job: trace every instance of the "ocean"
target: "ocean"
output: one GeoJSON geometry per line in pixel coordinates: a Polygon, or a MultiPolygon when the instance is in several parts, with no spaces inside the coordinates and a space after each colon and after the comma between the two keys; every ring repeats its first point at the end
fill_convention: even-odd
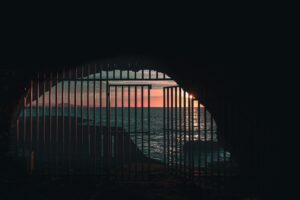
{"type": "MultiPolygon", "coordinates": [[[[148,134],[150,133],[150,157],[163,162],[164,158],[163,154],[164,150],[164,111],[163,108],[150,108],[150,119],[148,122],[148,108],[129,108],[124,108],[111,108],[110,111],[110,127],[123,127],[126,133],[130,133],[130,136],[133,142],[137,141],[136,145],[141,151],[142,141],[142,131],[144,136],[144,154],[147,155],[148,141],[147,143],[148,134]]],[[[179,108],[176,113],[174,108],[172,112],[173,118],[171,116],[171,110],[165,112],[165,121],[167,118],[167,114],[169,114],[169,127],[165,127],[166,128],[177,130],[177,139],[174,135],[173,145],[176,139],[179,144],[180,139],[184,142],[184,126],[187,134],[190,130],[194,136],[190,138],[186,135],[186,143],[193,139],[195,141],[201,141],[203,144],[212,142],[218,144],[218,148],[212,148],[208,145],[203,145],[200,151],[194,151],[194,165],[196,166],[201,165],[203,168],[205,164],[213,162],[220,162],[229,160],[230,156],[230,153],[224,150],[222,146],[218,143],[217,130],[217,126],[214,120],[212,120],[209,112],[207,112],[205,120],[204,108],[200,106],[200,120],[198,120],[198,108],[193,109],[194,119],[192,119],[192,112],[190,109],[190,119],[188,114],[189,110],[186,108],[186,120],[184,120],[184,109],[181,110],[181,118],[179,108]],[[174,119],[177,112],[177,120],[174,119]],[[171,123],[171,118],[173,119],[173,123],[171,123]],[[191,125],[194,120],[194,126],[191,125]]],[[[77,109],[73,106],[68,107],[64,105],[64,110],[60,105],[57,109],[54,107],[51,108],[51,116],[68,116],[82,118],[83,125],[88,125],[88,120],[91,127],[95,126],[107,126],[106,122],[108,114],[106,108],[99,109],[97,106],[96,109],[78,106],[77,109]]],[[[45,107],[45,111],[42,106],[37,109],[36,107],[32,107],[32,117],[41,116],[50,116],[50,111],[49,107],[45,107]]],[[[183,146],[178,146],[176,150],[175,145],[169,148],[169,152],[177,152],[178,156],[176,162],[180,162],[179,157],[183,159],[185,155],[183,150],[183,146]],[[179,156],[180,153],[183,156],[179,156]]],[[[31,112],[29,106],[26,109],[26,117],[29,117],[31,112]]],[[[21,111],[19,117],[21,120],[23,117],[23,111],[21,111]]],[[[80,119],[77,123],[81,123],[80,119]]]]}

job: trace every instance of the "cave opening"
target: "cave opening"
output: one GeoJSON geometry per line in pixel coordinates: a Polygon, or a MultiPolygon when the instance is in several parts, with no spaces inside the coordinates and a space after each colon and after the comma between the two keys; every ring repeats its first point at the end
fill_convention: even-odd
{"type": "Polygon", "coordinates": [[[171,77],[164,73],[150,69],[122,69],[99,66],[85,65],[56,73],[40,74],[30,81],[30,86],[26,88],[26,93],[21,102],[11,133],[12,142],[11,149],[16,158],[21,161],[26,172],[30,174],[53,175],[90,175],[110,177],[114,179],[145,180],[153,179],[167,172],[191,180],[200,180],[204,177],[219,177],[232,176],[235,172],[234,168],[236,164],[220,140],[218,126],[213,116],[200,100],[181,88],[171,77]]]}

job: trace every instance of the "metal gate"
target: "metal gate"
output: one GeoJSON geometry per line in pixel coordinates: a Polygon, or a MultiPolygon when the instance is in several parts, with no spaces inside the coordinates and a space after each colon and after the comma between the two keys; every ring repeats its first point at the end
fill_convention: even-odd
{"type": "Polygon", "coordinates": [[[150,108],[151,84],[134,84],[138,80],[157,81],[171,80],[165,74],[150,70],[130,71],[130,67],[125,70],[110,69],[109,67],[85,65],[77,68],[59,73],[40,74],[34,79],[30,81],[30,85],[26,90],[21,109],[11,134],[13,142],[12,149],[28,173],[33,174],[56,175],[95,175],[113,179],[131,180],[136,179],[150,179],[153,169],[163,169],[162,164],[151,158],[150,121],[150,108]]]}
{"type": "Polygon", "coordinates": [[[153,81],[161,81],[172,80],[165,74],[150,70],[130,71],[130,67],[125,70],[110,69],[109,67],[87,65],[59,73],[40,74],[30,82],[30,86],[26,90],[19,115],[12,131],[12,150],[20,162],[24,164],[24,169],[31,174],[58,175],[94,175],[117,180],[147,180],[156,175],[167,172],[191,180],[199,180],[206,177],[223,177],[233,175],[233,162],[230,153],[226,151],[219,139],[216,124],[213,117],[199,101],[185,92],[178,86],[163,87],[163,111],[161,119],[151,118],[152,109],[150,103],[153,81]],[[158,147],[154,143],[151,119],[163,123],[161,134],[157,138],[163,143],[161,157],[154,157],[158,147]],[[147,81],[147,84],[143,83],[135,81],[147,81]]]}

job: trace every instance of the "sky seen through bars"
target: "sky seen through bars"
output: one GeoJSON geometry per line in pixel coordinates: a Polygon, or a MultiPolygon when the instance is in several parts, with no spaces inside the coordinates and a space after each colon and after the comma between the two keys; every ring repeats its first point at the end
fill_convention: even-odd
{"type": "MultiPolygon", "coordinates": [[[[101,73],[92,74],[88,76],[83,78],[82,82],[80,77],[77,81],[72,80],[70,81],[65,80],[63,84],[60,80],[57,85],[52,86],[51,93],[52,102],[51,103],[53,107],[56,104],[55,99],[56,92],[55,91],[57,86],[58,96],[58,105],[64,104],[68,104],[69,90],[69,83],[70,85],[70,105],[81,105],[82,100],[82,106],[87,106],[89,101],[89,106],[92,107],[94,106],[94,86],[95,88],[95,107],[100,107],[100,97],[102,100],[102,107],[106,107],[106,82],[107,74],[105,70],[101,73]],[[101,97],[100,96],[100,78],[104,79],[102,80],[102,88],[101,97]],[[76,103],[75,100],[75,81],[76,83],[76,103]],[[88,85],[89,87],[89,95],[88,92],[88,85]],[[81,93],[83,98],[81,100],[81,93]],[[63,94],[62,91],[62,85],[63,87],[63,94]],[[96,81],[93,80],[95,77],[96,81]],[[62,94],[63,96],[63,102],[62,99],[62,94]]],[[[120,85],[136,85],[134,84],[143,85],[151,85],[150,96],[150,107],[163,107],[163,87],[174,86],[178,84],[172,80],[157,80],[153,81],[149,80],[117,80],[120,79],[120,70],[116,70],[115,77],[116,80],[109,81],[109,84],[113,85],[115,84],[120,85]]],[[[130,86],[130,107],[135,107],[135,86],[130,86]]],[[[117,106],[121,108],[122,104],[121,88],[119,85],[117,88],[117,106]]],[[[111,106],[115,106],[115,87],[110,87],[110,96],[111,106]]],[[[125,107],[128,107],[128,87],[124,86],[123,90],[124,94],[123,98],[125,107]]],[[[144,106],[148,106],[148,86],[143,86],[144,98],[144,106]]],[[[141,88],[139,85],[137,88],[137,107],[141,107],[141,88]]],[[[49,91],[46,91],[45,96],[45,105],[49,107],[49,91]]],[[[142,70],[136,72],[136,78],[141,79],[142,77],[142,70]]],[[[144,74],[144,79],[149,79],[149,71],[145,69],[144,74]]],[[[39,98],[39,106],[43,106],[43,94],[39,98]]],[[[135,77],[135,73],[132,71],[130,71],[129,75],[130,79],[135,77]]],[[[122,71],[122,75],[123,79],[127,77],[127,71],[122,71]]],[[[113,78],[113,74],[111,70],[108,74],[108,78],[113,78]]],[[[156,77],[156,71],[151,71],[151,77],[156,77]]],[[[193,98],[191,94],[186,93],[186,99],[193,98]]],[[[179,106],[179,89],[177,92],[177,102],[179,106]]],[[[158,77],[161,78],[163,77],[163,73],[158,73],[158,77]]],[[[184,94],[182,90],[182,106],[183,102],[184,94]]],[[[36,104],[36,100],[32,102],[33,106],[37,105],[36,104]]],[[[173,96],[175,100],[175,90],[173,90],[173,96]]],[[[169,78],[168,76],[165,77],[169,78]]],[[[203,107],[202,105],[199,106],[203,107]]]]}

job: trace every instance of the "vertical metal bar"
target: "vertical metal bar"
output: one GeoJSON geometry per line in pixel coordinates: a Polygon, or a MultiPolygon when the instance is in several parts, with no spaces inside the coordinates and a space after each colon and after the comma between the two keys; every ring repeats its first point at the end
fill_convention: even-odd
{"type": "Polygon", "coordinates": [[[124,132],[125,134],[124,127],[124,88],[122,85],[121,90],[121,99],[122,97],[121,102],[122,100],[121,104],[122,104],[121,110],[122,114],[121,116],[122,126],[121,124],[122,130],[121,136],[122,138],[122,143],[121,145],[122,149],[121,156],[122,154],[121,163],[121,167],[122,165],[121,172],[121,176],[123,180],[124,176],[124,155],[125,149],[124,136],[125,138],[124,132]]]}
{"type": "MultiPolygon", "coordinates": [[[[204,135],[205,133],[204,137],[205,143],[207,143],[207,110],[205,106],[204,108],[204,135]]],[[[207,169],[208,171],[207,164],[208,160],[207,153],[207,145],[205,145],[204,149],[205,148],[204,152],[205,154],[205,167],[204,171],[206,176],[208,176],[208,172],[207,169]]]]}
{"type": "Polygon", "coordinates": [[[195,147],[194,138],[194,122],[195,124],[194,119],[194,99],[195,98],[191,97],[191,108],[192,114],[191,112],[192,118],[191,122],[192,130],[191,134],[192,140],[192,144],[191,155],[191,159],[192,171],[191,169],[192,175],[192,179],[194,179],[194,151],[195,147]]]}
{"type": "Polygon", "coordinates": [[[75,69],[75,74],[74,91],[74,104],[75,114],[74,112],[75,118],[75,128],[74,126],[75,130],[75,146],[74,150],[75,154],[73,154],[74,156],[74,158],[78,158],[78,115],[77,111],[78,113],[77,106],[77,77],[78,73],[77,70],[77,66],[75,69]]]}
{"type": "MultiPolygon", "coordinates": [[[[232,160],[232,153],[231,155],[232,150],[231,143],[230,143],[233,125],[232,126],[233,120],[231,114],[231,108],[230,104],[231,102],[226,101],[223,106],[224,106],[223,110],[224,114],[223,118],[225,126],[224,128],[228,130],[228,134],[224,135],[224,145],[226,145],[227,149],[230,154],[227,155],[225,149],[224,147],[224,161],[228,166],[229,169],[230,169],[232,160]],[[228,145],[225,144],[227,143],[228,145]]],[[[231,170],[230,170],[226,169],[224,166],[223,170],[224,178],[225,178],[230,181],[231,170]]]]}
{"type": "Polygon", "coordinates": [[[32,109],[33,93],[33,80],[31,80],[30,87],[30,155],[32,150],[33,144],[32,144],[33,142],[33,125],[32,114],[33,116],[32,109]]]}
{"type": "Polygon", "coordinates": [[[81,98],[80,97],[81,101],[80,107],[81,115],[81,146],[83,146],[83,141],[84,137],[83,136],[84,132],[83,127],[83,82],[84,66],[82,66],[81,71],[81,86],[80,90],[81,98]]]}
{"type": "Polygon", "coordinates": [[[150,108],[151,104],[150,100],[151,86],[148,86],[148,114],[147,112],[148,116],[148,157],[149,159],[148,164],[149,162],[148,167],[148,175],[149,179],[151,174],[150,164],[151,164],[150,162],[151,158],[150,154],[151,155],[150,137],[151,132],[150,125],[150,108]]]}
{"type": "Polygon", "coordinates": [[[18,115],[16,123],[16,150],[15,148],[16,152],[15,156],[18,157],[19,157],[19,153],[20,139],[20,123],[19,119],[20,119],[18,115]]]}
{"type": "Polygon", "coordinates": [[[25,153],[27,145],[26,142],[27,144],[27,135],[26,137],[27,131],[26,132],[27,126],[26,118],[27,114],[26,105],[27,107],[26,103],[27,105],[26,99],[27,101],[27,90],[24,92],[26,92],[24,98],[23,103],[24,103],[23,107],[24,105],[23,112],[23,158],[26,159],[26,153],[25,153]]]}
{"type": "MultiPolygon", "coordinates": [[[[217,175],[219,178],[221,175],[221,170],[220,172],[221,168],[221,159],[220,161],[221,147],[220,142],[218,137],[216,133],[216,139],[217,144],[219,144],[217,147],[217,160],[218,164],[217,175]]],[[[220,113],[220,104],[217,104],[217,109],[216,113],[220,113]]],[[[214,123],[214,131],[216,132],[216,127],[214,123]]],[[[225,163],[224,161],[223,159],[223,163],[225,163]]],[[[224,150],[225,152],[225,149],[224,150]]]]}
{"type": "MultiPolygon", "coordinates": [[[[239,127],[235,125],[238,124],[239,120],[239,118],[237,118],[236,113],[234,109],[234,107],[231,103],[230,105],[231,117],[232,127],[232,131],[230,131],[228,143],[231,144],[232,144],[233,136],[236,135],[237,132],[239,132],[239,127]]],[[[229,166],[230,168],[233,164],[233,160],[231,156],[230,158],[230,162],[229,166]]],[[[231,177],[232,175],[232,170],[229,170],[230,174],[231,177]]]]}
{"type": "Polygon", "coordinates": [[[118,113],[117,108],[118,110],[117,101],[117,86],[115,86],[115,127],[114,142],[114,151],[115,167],[116,165],[118,160],[117,160],[118,158],[116,157],[120,155],[117,154],[117,138],[119,133],[118,130],[118,113]]]}
{"type": "Polygon", "coordinates": [[[22,132],[20,134],[20,120],[22,112],[22,109],[24,108],[21,108],[20,112],[17,117],[16,124],[16,146],[15,151],[16,149],[15,156],[18,157],[19,157],[19,153],[21,146],[22,148],[21,144],[22,145],[20,141],[20,137],[23,137],[20,135],[22,132]]]}
{"type": "Polygon", "coordinates": [[[192,166],[191,159],[191,149],[192,151],[191,147],[192,143],[191,142],[191,102],[190,95],[188,95],[188,136],[189,140],[188,151],[188,161],[189,169],[188,167],[189,171],[189,178],[191,178],[191,164],[192,166]]]}
{"type": "MultiPolygon", "coordinates": [[[[106,111],[107,109],[106,113],[107,129],[107,162],[106,160],[107,165],[106,170],[108,170],[109,165],[110,167],[111,155],[111,138],[110,121],[110,95],[109,80],[108,82],[109,78],[108,76],[109,74],[109,64],[107,65],[106,76],[106,111]]],[[[106,172],[109,173],[109,171],[106,172]]]]}
{"type": "Polygon", "coordinates": [[[182,90],[181,88],[177,88],[179,89],[179,159],[180,173],[182,173],[182,152],[183,154],[182,147],[182,90]]]}
{"type": "Polygon", "coordinates": [[[49,140],[50,146],[49,144],[50,150],[51,153],[52,149],[52,80],[53,76],[52,78],[52,73],[50,73],[50,78],[49,85],[50,83],[49,90],[49,134],[50,132],[49,136],[49,140]]]}
{"type": "MultiPolygon", "coordinates": [[[[184,145],[186,145],[186,92],[184,91],[183,90],[184,94],[184,145]]],[[[183,150],[185,151],[184,154],[184,178],[186,175],[186,164],[187,158],[186,160],[187,154],[187,149],[183,150]]]]}
{"type": "Polygon", "coordinates": [[[198,143],[199,141],[198,148],[198,179],[200,179],[202,174],[201,171],[201,153],[202,153],[200,148],[201,146],[201,116],[200,103],[198,100],[198,143]]]}
{"type": "Polygon", "coordinates": [[[33,80],[31,80],[30,83],[30,103],[29,101],[30,105],[30,143],[29,160],[29,173],[32,174],[32,167],[31,163],[33,148],[33,121],[32,117],[33,113],[32,109],[33,93],[33,80]]]}
{"type": "Polygon", "coordinates": [[[97,135],[96,118],[96,75],[97,71],[96,64],[94,66],[94,72],[93,89],[93,112],[94,116],[93,114],[94,128],[94,141],[93,148],[94,146],[93,150],[94,160],[93,162],[94,172],[96,175],[96,168],[97,164],[96,166],[97,154],[97,139],[98,139],[97,135]]]}
{"type": "Polygon", "coordinates": [[[44,150],[45,152],[46,141],[45,136],[46,138],[46,116],[45,118],[46,112],[45,106],[46,90],[46,75],[44,72],[43,77],[43,142],[44,150]]]}
{"type": "MultiPolygon", "coordinates": [[[[44,155],[44,160],[50,159],[49,158],[47,153],[46,153],[48,149],[47,147],[46,140],[46,75],[44,72],[43,79],[43,150],[45,157],[44,155]]],[[[50,95],[50,89],[51,85],[49,88],[49,97],[50,95]]],[[[50,120],[50,116],[49,114],[49,118],[50,120]]]]}
{"type": "Polygon", "coordinates": [[[58,136],[59,138],[59,134],[58,121],[59,123],[58,116],[58,73],[56,73],[55,88],[55,116],[56,120],[55,127],[56,127],[55,134],[55,170],[57,175],[58,171],[58,160],[59,148],[58,150],[59,145],[59,141],[58,136]]]}
{"type": "Polygon", "coordinates": [[[62,156],[60,157],[61,163],[62,161],[61,165],[62,163],[64,168],[65,166],[64,167],[65,163],[65,130],[64,123],[65,119],[64,108],[64,85],[65,73],[65,69],[63,69],[62,76],[61,85],[62,83],[61,88],[61,111],[62,109],[61,114],[61,122],[62,126],[61,124],[62,138],[62,156]]]}
{"type": "Polygon", "coordinates": [[[170,88],[171,92],[171,108],[170,113],[171,111],[170,115],[171,114],[170,118],[171,122],[171,139],[170,137],[171,141],[171,166],[172,172],[173,174],[174,166],[174,107],[173,100],[174,102],[173,95],[174,95],[173,90],[174,88],[172,87],[170,88]]]}
{"type": "MultiPolygon", "coordinates": [[[[63,95],[64,88],[63,84],[64,86],[64,69],[62,73],[61,88],[61,102],[62,100],[61,105],[61,119],[60,124],[61,122],[61,127],[59,127],[61,131],[61,135],[59,135],[58,140],[59,140],[59,144],[62,144],[58,146],[60,147],[59,148],[58,151],[60,155],[59,156],[59,160],[61,163],[62,165],[64,162],[64,104],[63,106],[64,102],[63,95]],[[61,136],[61,140],[60,138],[61,136]]],[[[59,94],[58,95],[59,97],[59,94]]]]}
{"type": "MultiPolygon", "coordinates": [[[[225,162],[224,158],[222,161],[221,159],[223,155],[222,146],[225,153],[225,147],[226,146],[222,145],[222,141],[224,138],[224,136],[220,135],[223,133],[219,132],[218,133],[220,137],[218,138],[219,148],[220,149],[219,152],[219,157],[220,163],[218,171],[219,171],[219,176],[223,176],[223,171],[221,167],[221,162],[224,163],[225,163],[225,162]]],[[[225,102],[221,100],[222,103],[218,103],[218,108],[217,112],[220,113],[219,121],[221,125],[224,119],[223,116],[224,115],[223,108],[223,102],[225,102]]]]}
{"type": "Polygon", "coordinates": [[[70,142],[72,142],[71,137],[72,139],[71,132],[72,134],[71,119],[71,77],[72,79],[71,75],[71,71],[69,68],[68,81],[68,121],[69,119],[68,124],[68,130],[69,128],[68,137],[68,170],[69,174],[71,172],[70,167],[71,169],[71,152],[72,154],[71,147],[72,143],[70,142]]]}
{"type": "MultiPolygon", "coordinates": [[[[226,118],[225,115],[225,109],[224,111],[225,105],[226,103],[224,99],[223,98],[220,102],[220,104],[219,113],[221,114],[219,120],[220,123],[218,124],[226,124],[224,123],[226,118]]],[[[222,162],[226,164],[226,150],[225,146],[226,148],[225,144],[223,147],[223,151],[222,154],[223,158],[222,162]]],[[[220,171],[220,175],[222,175],[225,179],[225,168],[221,168],[220,171]]],[[[224,134],[223,136],[223,140],[225,140],[224,134]]],[[[223,143],[224,145],[224,142],[223,143]]]]}
{"type": "Polygon", "coordinates": [[[152,79],[151,70],[149,68],[149,80],[151,80],[152,79]]]}
{"type": "MultiPolygon", "coordinates": [[[[133,87],[135,88],[134,92],[135,98],[135,106],[134,108],[135,112],[134,116],[135,122],[135,131],[134,129],[135,137],[135,145],[137,146],[137,86],[133,87]]],[[[135,150],[135,178],[137,175],[137,148],[135,150]]],[[[136,73],[135,74],[136,76],[136,73]]]]}
{"type": "Polygon", "coordinates": [[[166,169],[166,89],[164,86],[163,91],[163,155],[164,165],[164,169],[166,169]]]}
{"type": "Polygon", "coordinates": [[[159,79],[159,73],[160,72],[156,71],[156,79],[159,79]]]}
{"type": "Polygon", "coordinates": [[[99,120],[100,134],[100,138],[99,142],[100,146],[99,152],[100,156],[100,173],[102,173],[104,158],[104,153],[103,147],[104,147],[103,143],[104,135],[104,130],[102,126],[102,72],[103,74],[102,68],[102,64],[100,67],[100,73],[99,90],[99,108],[99,120]]]}
{"type": "Polygon", "coordinates": [[[21,155],[23,160],[26,160],[25,156],[26,142],[26,102],[27,90],[28,89],[24,88],[24,94],[25,92],[23,99],[23,105],[22,110],[23,114],[22,119],[22,128],[21,133],[22,133],[21,137],[22,149],[22,155],[21,155]]]}
{"type": "Polygon", "coordinates": [[[214,155],[214,149],[215,151],[214,147],[214,143],[213,134],[214,136],[213,132],[214,128],[213,130],[213,117],[211,113],[210,114],[210,125],[211,141],[211,166],[212,176],[214,176],[214,169],[216,165],[214,162],[214,157],[213,153],[214,155]]]}
{"type": "Polygon", "coordinates": [[[35,155],[35,162],[37,163],[36,161],[40,159],[38,159],[40,153],[39,148],[40,144],[39,143],[39,135],[40,137],[39,128],[39,74],[37,74],[36,85],[35,83],[36,87],[36,131],[35,138],[36,136],[35,143],[35,150],[34,150],[36,154],[35,153],[36,157],[35,155]]]}
{"type": "Polygon", "coordinates": [[[130,98],[130,86],[128,86],[128,171],[129,169],[128,174],[128,179],[130,179],[131,173],[131,132],[130,127],[131,129],[130,118],[131,107],[130,98]]]}
{"type": "Polygon", "coordinates": [[[170,161],[169,157],[170,155],[170,138],[169,133],[170,129],[169,116],[170,111],[169,96],[169,88],[165,88],[167,89],[166,93],[167,91],[167,121],[166,119],[167,125],[167,132],[166,130],[167,138],[167,160],[166,165],[167,163],[167,168],[169,171],[170,163],[169,165],[170,161]]]}
{"type": "MultiPolygon", "coordinates": [[[[228,127],[229,133],[227,137],[227,140],[229,144],[231,144],[231,140],[232,132],[236,131],[234,130],[235,126],[234,128],[235,120],[233,114],[233,112],[231,102],[228,102],[227,108],[227,112],[225,113],[227,113],[228,127]]],[[[232,157],[231,155],[228,159],[229,167],[233,166],[232,165],[232,157]]],[[[230,170],[226,171],[225,169],[227,176],[231,176],[231,172],[230,170]]]]}
{"type": "Polygon", "coordinates": [[[56,76],[54,73],[53,78],[53,94],[51,94],[51,98],[53,102],[52,103],[53,108],[52,111],[52,121],[51,126],[53,126],[52,139],[52,141],[50,145],[52,157],[53,162],[54,160],[53,165],[54,173],[56,173],[56,131],[57,133],[56,126],[56,76]]]}
{"type": "Polygon", "coordinates": [[[90,124],[90,104],[89,100],[90,100],[89,96],[90,90],[89,91],[90,83],[90,65],[88,65],[87,68],[87,80],[88,78],[87,83],[87,132],[88,136],[87,134],[88,140],[88,160],[87,164],[89,165],[88,168],[90,168],[90,159],[89,159],[91,155],[91,141],[90,124]]]}
{"type": "Polygon", "coordinates": [[[87,95],[86,93],[87,99],[87,141],[88,145],[87,154],[87,160],[86,164],[87,164],[88,173],[90,173],[91,165],[91,159],[90,161],[91,155],[91,140],[90,123],[90,97],[89,99],[90,91],[90,64],[88,64],[87,67],[87,73],[86,77],[87,87],[87,95]]]}
{"type": "Polygon", "coordinates": [[[92,98],[92,107],[90,108],[92,112],[92,127],[90,131],[91,133],[90,145],[91,159],[90,157],[91,168],[90,166],[91,171],[90,173],[94,175],[97,175],[97,152],[98,154],[97,147],[97,132],[96,113],[96,79],[97,67],[95,63],[94,65],[90,67],[90,73],[94,74],[93,75],[92,79],[91,77],[92,84],[92,88],[91,92],[92,98]]]}
{"type": "Polygon", "coordinates": [[[144,69],[142,69],[142,79],[144,79],[144,69]]]}
{"type": "Polygon", "coordinates": [[[178,134],[177,132],[178,128],[178,124],[177,119],[178,121],[177,117],[178,105],[177,106],[178,95],[177,93],[178,87],[176,87],[174,88],[175,92],[175,173],[178,174],[178,148],[177,140],[178,134]]]}
{"type": "Polygon", "coordinates": [[[39,151],[40,143],[39,145],[40,131],[39,132],[40,127],[40,123],[39,119],[40,121],[39,110],[39,104],[40,90],[40,86],[39,82],[40,76],[38,73],[37,78],[37,84],[36,82],[37,88],[36,103],[36,120],[37,120],[36,124],[37,138],[36,140],[37,144],[36,143],[37,151],[37,157],[39,153],[39,151]]]}
{"type": "Polygon", "coordinates": [[[84,65],[82,65],[81,70],[81,78],[80,97],[81,95],[80,100],[81,98],[80,107],[81,124],[81,144],[79,150],[78,148],[79,152],[79,158],[80,156],[79,165],[82,167],[84,165],[83,160],[84,152],[83,154],[84,150],[84,128],[83,121],[84,123],[83,117],[84,113],[83,115],[83,89],[84,89],[83,87],[84,83],[83,79],[84,73],[84,65]]]}
{"type": "MultiPolygon", "coordinates": [[[[144,153],[144,88],[145,87],[141,86],[141,135],[142,133],[141,138],[141,148],[143,155],[144,153]]],[[[144,175],[144,163],[142,158],[142,178],[144,175]]]]}
{"type": "Polygon", "coordinates": [[[15,151],[16,149],[15,156],[18,157],[19,157],[20,139],[20,117],[22,110],[21,111],[17,117],[16,124],[16,147],[15,151]]]}
{"type": "MultiPolygon", "coordinates": [[[[217,160],[218,164],[217,175],[219,178],[221,175],[221,159],[220,161],[221,147],[220,142],[218,137],[216,133],[216,140],[217,144],[219,144],[217,148],[217,160]]],[[[217,106],[217,110],[216,113],[221,113],[220,108],[220,104],[218,102],[217,106]]],[[[224,160],[225,160],[224,158],[223,163],[225,163],[224,160]]],[[[216,129],[213,130],[216,132],[216,129]]],[[[215,128],[218,128],[215,126],[214,124],[215,128]]],[[[225,149],[224,150],[225,152],[225,149]]]]}
{"type": "Polygon", "coordinates": [[[65,70],[63,70],[62,78],[61,85],[62,83],[61,94],[62,96],[61,97],[62,103],[61,101],[62,117],[62,151],[64,155],[65,149],[65,132],[64,121],[65,117],[64,112],[64,84],[65,74],[65,70]]]}

